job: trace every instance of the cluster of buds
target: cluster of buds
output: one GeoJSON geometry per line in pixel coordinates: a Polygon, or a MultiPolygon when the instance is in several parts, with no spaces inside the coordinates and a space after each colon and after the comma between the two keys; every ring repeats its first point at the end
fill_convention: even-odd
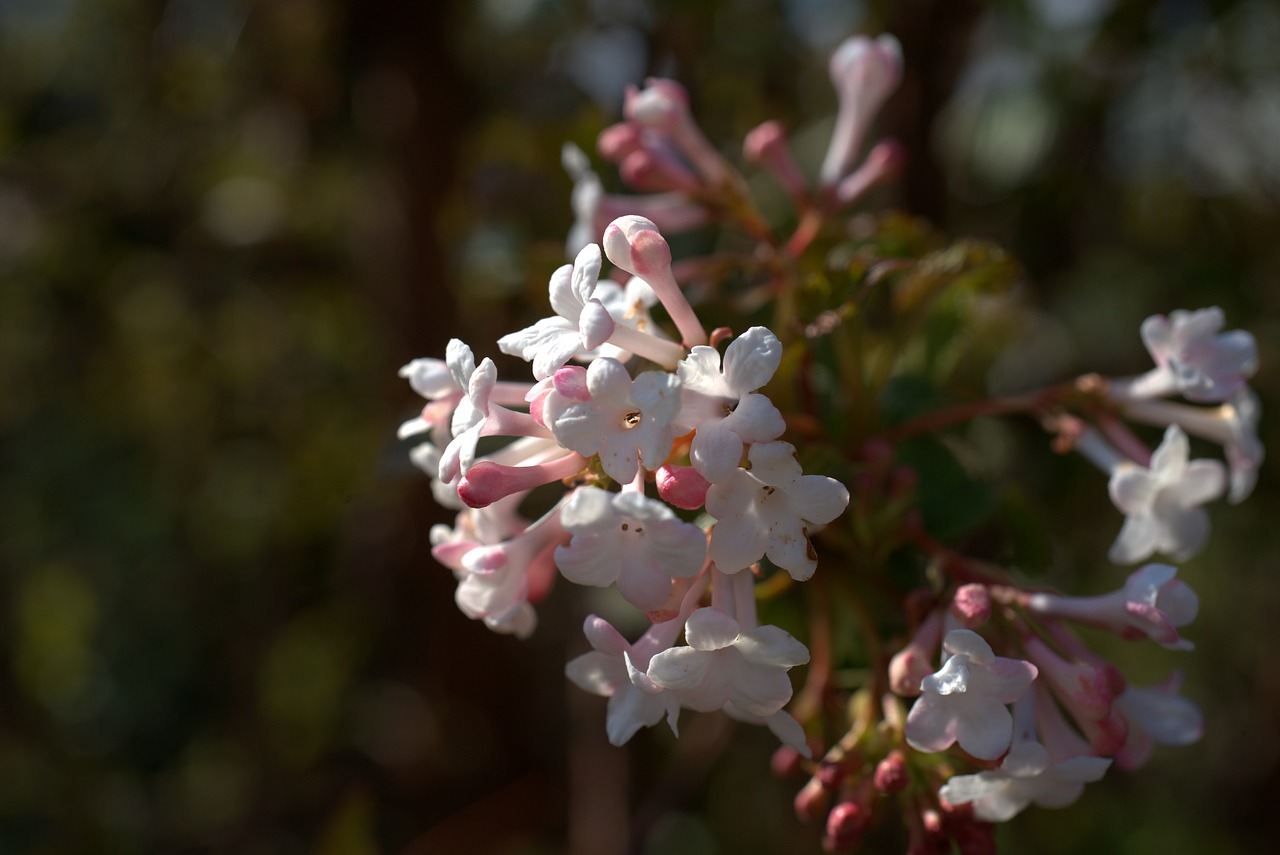
{"type": "Polygon", "coordinates": [[[776,235],[758,214],[741,175],[705,137],[690,113],[686,90],[663,79],[627,91],[623,121],[599,134],[598,151],[640,195],[606,194],[585,153],[566,145],[563,161],[574,181],[570,262],[554,272],[549,283],[550,315],[497,341],[502,352],[530,363],[533,378],[503,382],[490,360],[451,340],[444,359],[416,359],[400,371],[427,403],[419,416],[403,423],[400,437],[426,435],[410,458],[431,477],[440,504],[459,511],[455,523],[431,531],[433,556],[457,576],[456,604],[495,631],[525,637],[536,629],[536,606],[557,580],[611,589],[649,622],[633,642],[594,614],[582,627],[591,650],[568,663],[566,674],[580,688],[607,698],[607,738],[617,746],[664,719],[676,731],[681,710],[721,711],[740,721],[766,725],[781,742],[774,771],[808,776],[794,800],[802,820],[822,822],[827,852],[853,851],[884,815],[897,813],[909,854],[994,852],[993,824],[1030,806],[1066,807],[1112,766],[1133,770],[1146,760],[1154,744],[1185,745],[1201,737],[1202,717],[1191,701],[1179,695],[1179,677],[1146,688],[1131,685],[1121,670],[1076,632],[1078,624],[1181,652],[1193,648],[1180,632],[1198,613],[1198,599],[1170,564],[1145,563],[1115,592],[1077,598],[1022,583],[1004,569],[957,552],[928,533],[915,505],[917,486],[931,476],[897,463],[898,443],[977,416],[1015,414],[1036,418],[1054,435],[1057,451],[1077,451],[1111,479],[1108,490],[1125,521],[1109,555],[1114,564],[1139,564],[1159,554],[1173,561],[1187,560],[1203,546],[1210,530],[1203,504],[1222,495],[1241,502],[1252,489],[1264,451],[1257,437],[1258,402],[1245,383],[1258,367],[1255,340],[1244,331],[1222,333],[1223,313],[1215,308],[1151,317],[1141,327],[1156,368],[1134,379],[1092,376],[1007,399],[974,402],[885,425],[883,415],[857,420],[847,436],[824,435],[821,414],[809,403],[806,413],[774,401],[851,388],[866,402],[872,389],[831,379],[894,363],[847,319],[863,314],[858,301],[902,262],[854,269],[878,270],[835,306],[796,308],[803,261],[838,215],[902,168],[903,152],[892,140],[865,148],[871,122],[902,77],[902,55],[896,39],[849,38],[831,58],[830,73],[840,102],[827,155],[810,181],[792,154],[784,128],[767,121],[745,138],[745,160],[770,172],[794,204],[794,232],[776,235]],[[850,618],[868,638],[860,672],[870,676],[850,695],[837,687],[831,610],[825,591],[809,598],[811,649],[778,626],[760,624],[757,607],[766,586],[773,593],[814,577],[819,557],[812,540],[850,507],[851,491],[839,479],[804,472],[793,438],[822,450],[806,462],[844,454],[838,471],[854,488],[848,535],[826,538],[823,574],[851,576],[887,566],[890,554],[913,550],[934,571],[894,615],[878,614],[847,587],[850,618]],[[712,224],[734,228],[757,241],[750,255],[738,260],[781,308],[772,329],[745,322],[708,329],[680,283],[721,268],[696,259],[676,266],[664,235],[712,224]],[[811,341],[841,335],[835,366],[819,376],[811,341]],[[1189,460],[1189,435],[1221,444],[1227,461],[1189,460]],[[806,392],[764,391],[784,365],[806,392]],[[1152,451],[1130,425],[1165,427],[1163,441],[1152,451]],[[792,704],[791,668],[809,665],[804,689],[792,704]]]}

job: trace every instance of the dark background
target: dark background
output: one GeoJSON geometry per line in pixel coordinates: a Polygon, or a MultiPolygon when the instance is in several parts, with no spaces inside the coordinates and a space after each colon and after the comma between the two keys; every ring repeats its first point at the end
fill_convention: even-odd
{"type": "MultiPolygon", "coordinates": [[[[473,3],[400,0],[0,0],[0,852],[296,852],[693,853],[816,852],[817,832],[790,816],[795,784],[768,777],[769,734],[689,714],[678,749],[666,731],[643,732],[623,751],[604,744],[603,704],[562,679],[587,607],[562,585],[528,643],[493,635],[453,607],[453,577],[429,558],[428,526],[446,520],[393,430],[418,404],[395,370],[413,356],[438,355],[454,334],[492,355],[494,338],[535,318],[572,217],[558,150],[567,138],[590,150],[596,131],[617,118],[622,85],[652,72],[684,81],[707,134],[735,160],[743,133],[768,117],[784,121],[811,170],[821,154],[834,106],[825,57],[847,33],[893,31],[904,44],[907,76],[880,123],[910,151],[907,175],[877,201],[928,217],[949,233],[997,240],[1026,263],[1030,338],[1017,360],[1048,383],[1088,370],[1125,375],[1147,367],[1136,327],[1150,313],[1215,304],[1259,339],[1264,407],[1274,413],[1280,292],[1280,11],[1270,2],[1096,0],[845,2],[834,0],[479,0],[473,3]]],[[[1240,508],[1215,504],[1212,546],[1181,571],[1203,598],[1184,690],[1206,710],[1206,738],[1193,748],[1161,750],[1144,771],[1108,777],[1067,812],[1030,811],[1001,832],[1008,852],[1181,853],[1266,851],[1280,833],[1280,670],[1275,669],[1277,493],[1267,465],[1257,494],[1240,508]]],[[[1096,484],[1044,509],[1061,541],[1107,542],[1120,523],[1096,484]]],[[[1171,656],[1125,648],[1134,665],[1161,679],[1171,656]]],[[[1075,582],[1083,592],[1115,587],[1115,568],[1095,567],[1075,582]]]]}

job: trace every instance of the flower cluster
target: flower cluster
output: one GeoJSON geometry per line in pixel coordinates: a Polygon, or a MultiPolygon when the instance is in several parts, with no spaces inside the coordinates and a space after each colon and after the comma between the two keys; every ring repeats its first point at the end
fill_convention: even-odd
{"type": "Polygon", "coordinates": [[[668,244],[651,221],[629,214],[610,223],[603,234],[604,256],[630,280],[623,286],[601,287],[602,248],[590,242],[550,278],[549,295],[553,315],[498,340],[499,349],[532,363],[532,383],[500,383],[491,358],[476,363],[470,347],[454,339],[443,360],[419,359],[401,370],[427,402],[421,415],[401,425],[400,436],[429,435],[411,454],[434,479],[443,504],[461,508],[455,525],[432,530],[433,555],[458,575],[457,602],[464,613],[498,631],[527,636],[537,624],[533,604],[546,595],[557,573],[577,585],[615,588],[654,624],[632,644],[601,618],[589,616],[584,630],[594,650],[568,664],[568,676],[579,686],[610,698],[607,731],[618,745],[665,716],[674,731],[680,709],[721,710],[740,720],[765,724],[801,753],[808,750],[799,724],[783,709],[793,694],[786,671],[809,660],[805,646],[778,627],[758,624],[754,584],[763,558],[798,581],[812,576],[818,563],[809,537],[844,511],[849,493],[835,478],[803,474],[794,446],[780,439],[786,423],[762,390],[777,371],[783,346],[768,328],[753,326],[717,350],[674,278],[668,244]],[[574,485],[531,524],[517,514],[532,490],[555,481],[574,485]],[[665,336],[647,311],[658,302],[674,321],[683,342],[665,336]],[[510,440],[490,455],[477,455],[477,443],[486,436],[510,440]]]}
{"type": "Polygon", "coordinates": [[[1010,298],[1001,291],[1002,255],[967,242],[940,250],[902,217],[843,219],[842,213],[903,168],[903,150],[891,140],[866,146],[876,115],[903,77],[902,52],[893,36],[848,39],[828,66],[839,103],[831,141],[812,181],[792,154],[783,125],[768,121],[747,134],[743,156],[784,188],[792,211],[768,219],[758,211],[741,174],[701,132],[679,83],[658,79],[627,91],[622,122],[601,131],[597,151],[639,195],[607,194],[583,150],[566,145],[562,159],[574,182],[569,258],[548,282],[551,314],[498,340],[500,351],[530,363],[531,379],[500,382],[494,362],[454,339],[442,359],[416,359],[400,371],[427,404],[399,433],[424,440],[409,453],[457,521],[431,531],[432,555],[456,575],[458,608],[495,631],[527,637],[557,576],[577,585],[614,589],[648,624],[634,641],[596,614],[584,619],[587,651],[566,665],[571,682],[607,700],[606,733],[615,746],[665,719],[676,732],[681,710],[714,711],[769,728],[782,743],[772,765],[777,775],[804,775],[794,806],[802,820],[820,822],[826,851],[851,851],[896,813],[910,854],[994,852],[992,827],[1033,806],[1064,808],[1112,767],[1133,770],[1159,745],[1185,745],[1201,737],[1202,715],[1173,676],[1158,686],[1140,687],[1076,631],[1081,625],[1179,653],[1194,647],[1180,632],[1195,620],[1200,602],[1172,564],[1198,554],[1210,534],[1205,503],[1225,495],[1234,504],[1251,493],[1264,454],[1257,436],[1258,401],[1246,384],[1259,365],[1252,335],[1230,331],[1217,307],[1150,317],[1140,331],[1156,367],[1132,379],[1087,376],[1017,396],[966,401],[904,415],[891,408],[899,380],[954,372],[965,335],[943,344],[919,331],[985,324],[1010,298]],[[1108,556],[1115,565],[1140,565],[1111,593],[1075,597],[1042,587],[966,551],[964,540],[938,533],[921,495],[959,469],[940,442],[924,458],[907,447],[977,416],[1031,417],[1052,433],[1057,452],[1076,451],[1107,474],[1110,498],[1125,518],[1108,556]],[[732,231],[748,251],[674,260],[665,235],[713,226],[732,231]],[[760,622],[766,602],[807,581],[807,645],[779,627],[760,622]],[[1191,459],[1191,437],[1220,444],[1226,460],[1191,459]],[[804,664],[806,680],[794,699],[789,671],[804,664]],[[726,308],[710,326],[711,310],[690,295],[726,308]],[[1140,431],[1165,429],[1154,450],[1140,431]],[[806,475],[801,460],[831,473],[806,475]]]}

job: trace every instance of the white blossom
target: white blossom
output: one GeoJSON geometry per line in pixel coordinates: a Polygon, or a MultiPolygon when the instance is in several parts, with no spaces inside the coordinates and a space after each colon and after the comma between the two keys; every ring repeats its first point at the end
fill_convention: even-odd
{"type": "Polygon", "coordinates": [[[737,469],[725,480],[711,486],[707,493],[706,510],[718,520],[711,534],[709,554],[720,570],[731,573],[744,569],[764,556],[798,580],[809,579],[816,569],[817,561],[809,539],[811,528],[829,523],[843,512],[849,501],[849,492],[840,482],[825,476],[803,474],[792,444],[780,441],[753,444],[748,451],[749,470],[737,469]]]}
{"type": "Polygon", "coordinates": [[[657,686],[675,693],[682,707],[700,711],[724,710],[731,715],[748,720],[772,718],[791,699],[792,687],[786,671],[809,661],[808,648],[780,628],[771,625],[744,630],[734,618],[717,608],[703,607],[692,613],[685,626],[686,646],[676,647],[660,652],[650,661],[646,676],[657,686]]]}
{"type": "Polygon", "coordinates": [[[557,315],[541,319],[532,326],[500,338],[498,344],[502,352],[532,361],[534,378],[542,380],[580,353],[593,350],[603,344],[613,332],[614,321],[602,303],[594,295],[602,261],[599,246],[590,242],[580,250],[572,265],[564,265],[553,273],[549,285],[550,304],[557,315]]]}
{"type": "Polygon", "coordinates": [[[665,716],[675,731],[679,710],[679,702],[674,694],[664,692],[645,678],[637,682],[633,680],[632,674],[642,675],[654,654],[669,647],[674,640],[681,623],[679,619],[654,625],[634,644],[630,644],[605,620],[591,614],[584,623],[584,632],[593,649],[569,662],[566,667],[566,676],[583,690],[608,698],[606,730],[610,743],[617,746],[625,744],[640,728],[653,726],[665,716]]]}
{"type": "Polygon", "coordinates": [[[1110,551],[1110,557],[1115,563],[1128,564],[1144,560],[1156,552],[1162,552],[1177,560],[1185,560],[1199,551],[1207,539],[1209,531],[1209,515],[1200,505],[1222,495],[1226,485],[1225,470],[1220,462],[1208,460],[1189,461],[1189,444],[1186,434],[1175,424],[1167,429],[1163,441],[1153,454],[1148,469],[1127,461],[1113,468],[1108,490],[1116,507],[1126,515],[1125,523],[1110,551]]]}
{"type": "Polygon", "coordinates": [[[1216,306],[1194,311],[1173,311],[1169,317],[1158,315],[1147,318],[1141,326],[1141,336],[1157,367],[1147,374],[1135,379],[1125,387],[1125,393],[1135,397],[1153,397],[1178,392],[1195,402],[1220,402],[1230,399],[1244,389],[1246,381],[1256,372],[1258,365],[1256,342],[1250,333],[1240,330],[1220,332],[1225,322],[1223,311],[1216,306]]]}
{"type": "Polygon", "coordinates": [[[670,452],[674,436],[671,422],[680,406],[679,381],[674,375],[661,372],[644,372],[633,381],[624,366],[614,359],[603,357],[592,361],[586,372],[587,401],[576,401],[554,391],[548,395],[543,407],[544,420],[562,446],[586,456],[598,454],[603,470],[616,481],[625,484],[634,478],[640,463],[653,470],[661,465],[670,452]]]}
{"type": "Polygon", "coordinates": [[[940,670],[925,678],[920,687],[922,693],[907,715],[905,734],[908,744],[920,751],[934,752],[944,750],[956,743],[975,758],[994,761],[1007,751],[1012,739],[1013,719],[1005,705],[1014,702],[1029,688],[1037,673],[1036,667],[1029,662],[996,656],[988,643],[972,630],[956,629],[947,634],[942,647],[950,655],[940,670]]]}
{"type": "Polygon", "coordinates": [[[679,430],[697,429],[690,450],[691,463],[711,483],[727,480],[738,466],[745,444],[776,439],[786,429],[782,416],[767,397],[755,392],[770,381],[780,363],[783,349],[776,336],[765,327],[751,328],[730,343],[722,360],[719,352],[710,346],[695,346],[676,369],[682,384],[682,407],[677,419],[679,430]]]}
{"type": "Polygon", "coordinates": [[[579,584],[604,587],[616,582],[623,597],[641,611],[652,611],[663,605],[671,594],[672,578],[687,578],[697,574],[706,560],[706,534],[696,526],[679,520],[670,508],[637,492],[613,493],[587,485],[577,489],[564,506],[561,517],[562,524],[573,536],[569,544],[556,549],[555,560],[565,578],[579,584]]]}

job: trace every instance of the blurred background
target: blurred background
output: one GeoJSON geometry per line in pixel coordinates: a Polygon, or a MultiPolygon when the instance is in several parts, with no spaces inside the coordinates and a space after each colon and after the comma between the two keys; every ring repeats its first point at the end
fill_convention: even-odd
{"type": "MultiPolygon", "coordinates": [[[[1259,339],[1264,413],[1278,412],[1280,379],[1280,8],[1264,0],[685,0],[0,0],[0,853],[438,853],[719,853],[816,851],[819,832],[791,816],[794,783],[768,778],[769,733],[687,714],[680,749],[657,728],[618,751],[604,743],[604,702],[566,684],[562,665],[581,649],[582,604],[558,590],[528,643],[493,635],[455,610],[452,575],[430,561],[427,529],[446,518],[393,432],[420,404],[395,369],[459,335],[490,355],[494,338],[534,318],[572,218],[558,152],[566,139],[592,150],[595,133],[618,117],[623,86],[651,73],[681,79],[709,136],[736,160],[742,135],[767,117],[783,120],[813,168],[835,111],[825,57],[851,32],[895,32],[906,51],[906,79],[880,124],[908,147],[911,167],[882,202],[930,218],[948,233],[997,240],[1026,263],[1026,299],[1041,317],[1021,357],[1049,379],[1146,369],[1136,327],[1150,313],[1215,304],[1259,339]]],[[[1212,546],[1181,572],[1202,595],[1196,653],[1178,658],[1208,725],[1200,745],[1161,751],[1141,773],[1110,776],[1067,812],[1029,811],[1000,833],[1006,852],[1182,853],[1267,851],[1280,835],[1280,669],[1275,669],[1277,485],[1267,465],[1255,497],[1240,507],[1215,506],[1212,546]]],[[[1120,522],[1094,491],[1051,513],[1056,537],[1107,543],[1120,522]]],[[[1100,565],[1076,590],[1114,588],[1116,569],[1100,565]]],[[[1152,681],[1174,660],[1153,656],[1152,681]]]]}

